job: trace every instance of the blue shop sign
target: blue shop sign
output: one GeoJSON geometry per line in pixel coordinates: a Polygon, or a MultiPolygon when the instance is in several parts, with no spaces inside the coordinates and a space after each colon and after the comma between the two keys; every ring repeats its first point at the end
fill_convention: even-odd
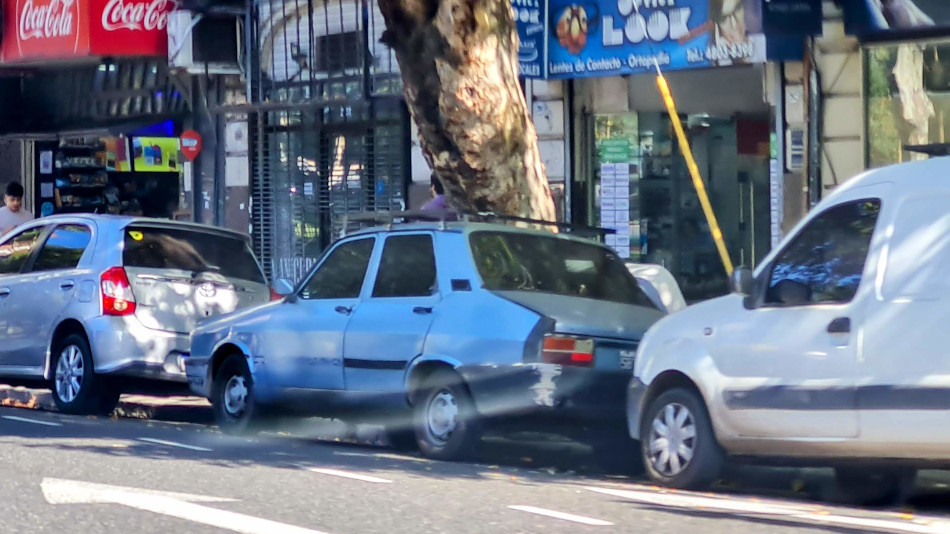
{"type": "Polygon", "coordinates": [[[546,60],[548,35],[547,30],[547,0],[511,0],[520,42],[519,57],[520,75],[526,78],[546,78],[546,60]]]}
{"type": "Polygon", "coordinates": [[[548,54],[548,77],[553,78],[570,78],[618,75],[650,71],[657,62],[662,69],[669,70],[757,63],[765,62],[767,57],[766,40],[762,30],[762,0],[570,0],[551,0],[548,54]]]}

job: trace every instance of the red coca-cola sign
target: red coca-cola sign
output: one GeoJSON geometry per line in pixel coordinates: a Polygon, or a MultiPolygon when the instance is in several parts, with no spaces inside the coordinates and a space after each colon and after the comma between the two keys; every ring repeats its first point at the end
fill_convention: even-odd
{"type": "Polygon", "coordinates": [[[87,0],[91,8],[90,39],[93,55],[109,55],[117,45],[125,50],[125,55],[160,56],[167,56],[167,30],[168,16],[177,6],[176,0],[87,0]]]}
{"type": "MultiPolygon", "coordinates": [[[[5,35],[16,35],[14,41],[16,48],[14,58],[29,57],[53,57],[63,54],[81,54],[84,43],[82,38],[87,35],[83,30],[79,0],[16,0],[14,17],[5,14],[4,20],[8,27],[10,22],[16,25],[15,32],[6,27],[5,35]]],[[[5,6],[14,3],[9,1],[5,6]]],[[[5,39],[5,50],[6,44],[9,40],[5,39]]]]}
{"type": "Polygon", "coordinates": [[[3,14],[4,38],[1,48],[3,62],[19,62],[46,59],[86,58],[92,56],[126,57],[131,56],[167,56],[167,27],[169,14],[178,7],[176,0],[14,0],[2,3],[3,14]]]}

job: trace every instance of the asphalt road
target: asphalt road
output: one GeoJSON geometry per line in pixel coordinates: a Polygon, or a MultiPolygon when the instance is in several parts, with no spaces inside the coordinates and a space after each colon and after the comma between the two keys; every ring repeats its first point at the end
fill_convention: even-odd
{"type": "Polygon", "coordinates": [[[0,408],[0,532],[175,533],[242,532],[252,534],[475,532],[596,532],[705,533],[877,532],[950,533],[950,493],[938,479],[925,479],[915,510],[891,511],[836,507],[825,500],[829,475],[822,471],[741,468],[732,473],[738,482],[712,493],[665,492],[638,481],[600,472],[584,447],[567,441],[513,442],[504,438],[487,441],[481,463],[435,463],[380,447],[331,442],[269,434],[253,439],[233,438],[201,424],[118,419],[70,417],[48,412],[0,408]]]}

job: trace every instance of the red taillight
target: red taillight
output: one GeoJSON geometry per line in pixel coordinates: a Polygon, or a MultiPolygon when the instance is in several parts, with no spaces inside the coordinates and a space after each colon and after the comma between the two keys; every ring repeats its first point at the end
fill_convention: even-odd
{"type": "Polygon", "coordinates": [[[270,289],[270,300],[273,301],[282,300],[283,296],[276,292],[274,288],[272,286],[270,289]]]}
{"type": "Polygon", "coordinates": [[[101,302],[104,315],[121,316],[135,314],[136,304],[130,282],[123,267],[113,267],[104,272],[101,276],[101,302]]]}
{"type": "Polygon", "coordinates": [[[543,341],[542,362],[556,364],[574,366],[592,366],[594,359],[594,340],[552,335],[547,335],[543,341]]]}

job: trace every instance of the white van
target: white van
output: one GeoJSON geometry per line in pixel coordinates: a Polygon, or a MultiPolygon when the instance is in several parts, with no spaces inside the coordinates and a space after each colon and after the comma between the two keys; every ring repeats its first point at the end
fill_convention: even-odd
{"type": "Polygon", "coordinates": [[[728,456],[795,458],[797,462],[835,466],[840,488],[863,500],[896,499],[912,488],[917,467],[950,467],[950,157],[875,169],[853,179],[822,201],[753,272],[738,269],[733,278],[734,294],[699,304],[664,319],[651,328],[639,347],[627,403],[631,436],[641,441],[647,472],[658,483],[679,488],[696,488],[713,482],[728,456]]]}

